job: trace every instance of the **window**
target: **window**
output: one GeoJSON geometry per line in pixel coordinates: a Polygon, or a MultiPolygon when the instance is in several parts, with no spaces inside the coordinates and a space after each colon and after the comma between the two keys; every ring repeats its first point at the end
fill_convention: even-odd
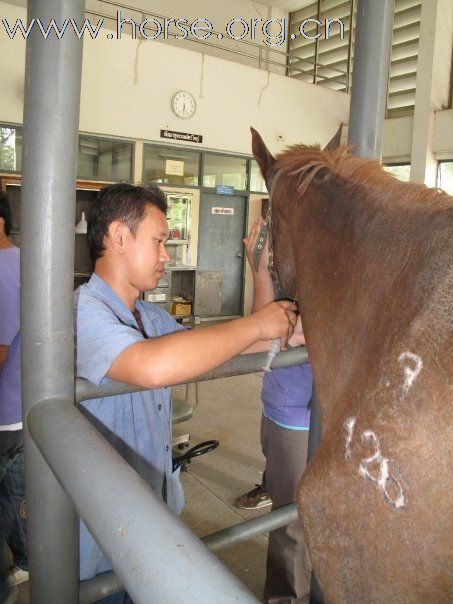
{"type": "Polygon", "coordinates": [[[453,195],[453,161],[443,161],[439,162],[438,171],[438,186],[446,192],[451,195],[453,195]]]}
{"type": "MultiPolygon", "coordinates": [[[[290,23],[288,75],[304,81],[324,86],[341,91],[349,91],[349,83],[352,79],[354,31],[356,19],[357,0],[316,0],[297,11],[290,13],[290,23]],[[334,20],[327,28],[328,20],[334,20]]],[[[389,74],[387,105],[387,116],[407,115],[413,113],[415,98],[415,89],[421,9],[421,0],[395,0],[391,58],[389,74]]]]}
{"type": "Polygon", "coordinates": [[[4,125],[0,125],[0,171],[5,172],[21,172],[22,150],[22,127],[13,127],[4,125]]]}
{"type": "Polygon", "coordinates": [[[267,192],[267,188],[265,182],[258,165],[255,160],[251,160],[250,167],[250,191],[255,192],[267,192]]]}
{"type": "Polygon", "coordinates": [[[402,181],[408,182],[410,179],[410,164],[395,164],[384,166],[384,169],[388,172],[392,174],[397,178],[402,181]]]}
{"type": "MultiPolygon", "coordinates": [[[[349,85],[351,54],[351,14],[354,14],[354,0],[318,0],[290,14],[289,56],[288,69],[288,75],[304,81],[328,87],[335,90],[348,91],[349,85]]],[[[353,36],[354,21],[353,17],[352,30],[353,36]]]]}
{"type": "Polygon", "coordinates": [[[152,183],[191,186],[198,186],[199,180],[200,153],[180,148],[172,148],[156,147],[149,145],[144,145],[143,173],[142,178],[143,182],[147,184],[152,183]]]}
{"type": "Polygon", "coordinates": [[[415,102],[416,74],[418,55],[418,49],[421,8],[421,0],[395,0],[393,32],[392,43],[390,73],[388,87],[387,110],[387,116],[392,116],[412,114],[415,102]]]}
{"type": "Polygon", "coordinates": [[[84,136],[79,136],[79,144],[77,164],[77,177],[80,179],[106,181],[121,181],[131,182],[133,179],[133,143],[129,142],[110,140],[84,136]]]}
{"type": "Polygon", "coordinates": [[[211,154],[204,154],[203,177],[203,187],[215,187],[219,185],[224,185],[233,187],[237,190],[247,190],[247,159],[245,158],[211,154]]]}

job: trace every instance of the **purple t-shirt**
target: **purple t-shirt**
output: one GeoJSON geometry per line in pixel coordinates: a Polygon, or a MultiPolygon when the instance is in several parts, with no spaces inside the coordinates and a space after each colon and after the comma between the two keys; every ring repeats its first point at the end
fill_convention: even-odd
{"type": "Polygon", "coordinates": [[[0,425],[8,425],[17,423],[22,421],[21,398],[20,353],[20,251],[16,246],[0,250],[0,344],[9,346],[7,359],[0,371],[0,425]]]}
{"type": "Polygon", "coordinates": [[[310,424],[310,411],[308,406],[312,393],[313,377],[310,363],[277,369],[264,374],[261,396],[264,416],[287,428],[300,429],[308,429],[310,424]]]}

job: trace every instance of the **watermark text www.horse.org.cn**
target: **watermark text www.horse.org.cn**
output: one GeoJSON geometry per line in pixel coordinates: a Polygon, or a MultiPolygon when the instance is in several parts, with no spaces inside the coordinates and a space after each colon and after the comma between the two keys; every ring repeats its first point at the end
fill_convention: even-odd
{"type": "Polygon", "coordinates": [[[27,39],[34,30],[45,39],[55,36],[59,39],[72,30],[79,39],[87,38],[96,39],[106,30],[105,36],[111,40],[121,40],[126,34],[135,39],[139,38],[147,40],[190,39],[194,41],[223,40],[244,41],[261,41],[268,46],[282,46],[286,42],[288,35],[293,40],[299,37],[312,40],[323,38],[328,39],[333,36],[345,37],[345,26],[341,19],[325,19],[321,20],[312,18],[303,20],[294,31],[288,33],[287,18],[273,18],[269,19],[255,18],[232,18],[218,30],[212,21],[206,18],[197,18],[191,21],[186,18],[148,17],[139,22],[131,18],[124,17],[121,11],[117,10],[116,17],[100,18],[95,25],[87,17],[80,23],[71,17],[58,24],[53,18],[46,22],[38,17],[23,21],[19,17],[14,23],[2,17],[3,32],[11,39],[20,38],[27,39]]]}

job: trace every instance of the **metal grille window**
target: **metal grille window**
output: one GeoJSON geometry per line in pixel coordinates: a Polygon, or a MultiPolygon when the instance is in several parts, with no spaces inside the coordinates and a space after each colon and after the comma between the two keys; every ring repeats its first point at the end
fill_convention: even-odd
{"type": "Polygon", "coordinates": [[[352,39],[351,35],[351,14],[354,14],[354,0],[318,0],[290,14],[289,57],[288,74],[300,80],[325,86],[336,90],[349,91],[349,83],[352,39]]]}
{"type": "Polygon", "coordinates": [[[387,115],[392,116],[409,114],[413,112],[415,101],[416,75],[421,11],[421,0],[395,0],[391,61],[387,105],[387,115]]]}
{"type": "MultiPolygon", "coordinates": [[[[324,86],[341,91],[349,91],[352,71],[356,0],[317,0],[290,14],[290,23],[288,75],[304,81],[324,86]],[[344,27],[340,27],[335,20],[340,21],[344,27]],[[333,23],[327,28],[330,19],[333,23]]],[[[387,116],[403,115],[412,113],[415,101],[415,88],[421,8],[421,0],[395,0],[393,33],[387,104],[387,116]]]]}

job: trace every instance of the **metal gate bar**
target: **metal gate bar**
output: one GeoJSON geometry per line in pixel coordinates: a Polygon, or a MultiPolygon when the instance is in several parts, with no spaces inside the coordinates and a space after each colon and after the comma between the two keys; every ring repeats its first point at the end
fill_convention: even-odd
{"type": "MultiPolygon", "coordinates": [[[[190,381],[197,382],[242,375],[261,371],[266,359],[266,353],[254,353],[250,354],[240,355],[225,363],[215,369],[190,381]]],[[[76,402],[96,398],[112,396],[129,392],[134,392],[147,389],[139,387],[127,385],[120,382],[110,381],[106,386],[98,387],[83,379],[79,378],[76,381],[76,402]]],[[[301,364],[308,363],[308,354],[305,347],[299,347],[280,352],[273,362],[272,368],[278,368],[301,364]]]]}
{"type": "MultiPolygon", "coordinates": [[[[82,414],[75,408],[71,399],[50,399],[38,402],[28,414],[27,423],[33,439],[62,486],[73,502],[76,510],[98,543],[136,604],[149,604],[150,600],[161,603],[184,601],[211,604],[214,599],[221,604],[236,601],[250,604],[258,601],[238,579],[234,577],[183,523],[175,517],[166,505],[106,441],[82,414]]],[[[47,603],[57,604],[57,600],[48,599],[47,603]]]]}
{"type": "MultiPolygon", "coordinates": [[[[210,551],[215,551],[242,542],[290,523],[298,518],[297,504],[293,503],[256,518],[232,526],[201,538],[201,540],[210,551]]],[[[90,604],[104,597],[115,594],[123,589],[120,579],[112,572],[107,572],[92,579],[79,583],[79,604],[90,604]]]]}

